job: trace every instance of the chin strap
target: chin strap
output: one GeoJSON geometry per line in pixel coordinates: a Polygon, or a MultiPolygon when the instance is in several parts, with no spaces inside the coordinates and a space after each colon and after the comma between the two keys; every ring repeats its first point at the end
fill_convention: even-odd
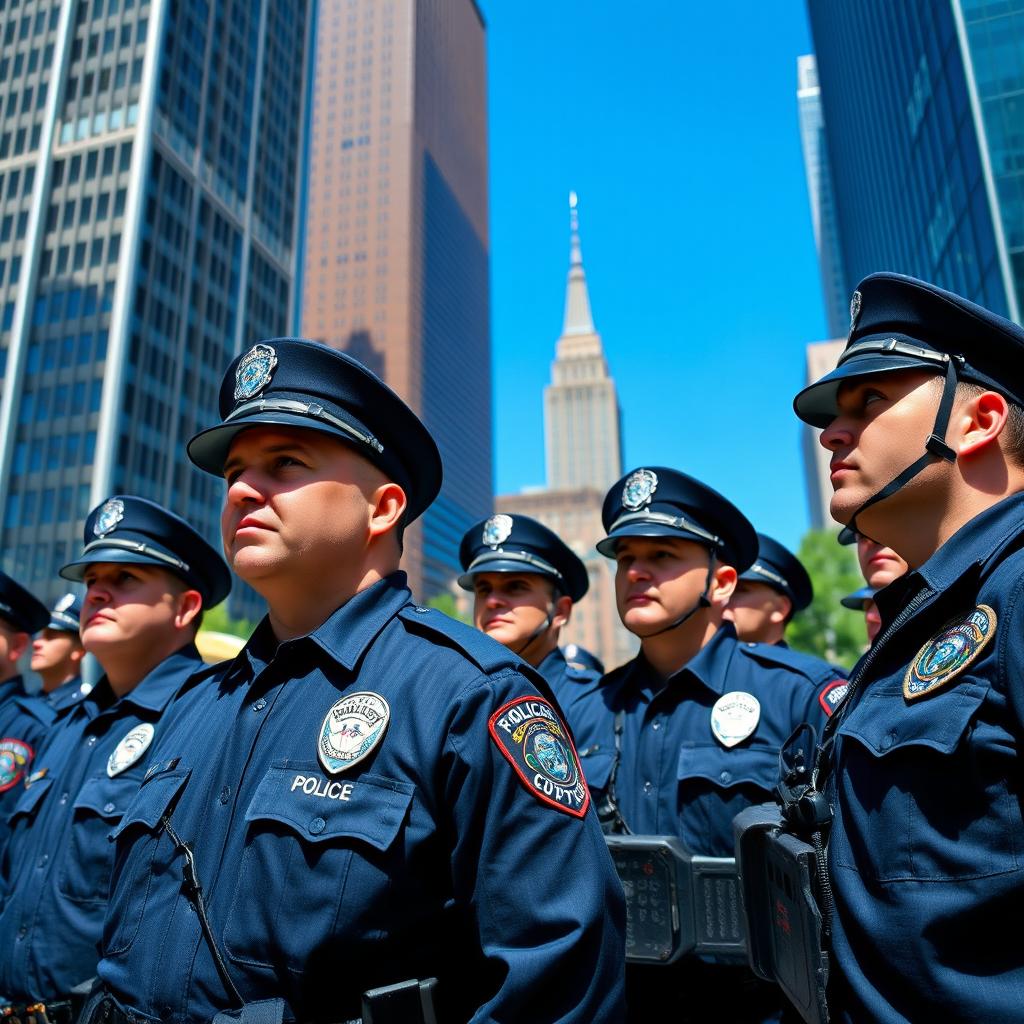
{"type": "Polygon", "coordinates": [[[521,646],[514,653],[525,660],[525,653],[534,642],[546,633],[553,623],[555,608],[554,601],[548,603],[545,620],[529,635],[521,646]]]}
{"type": "Polygon", "coordinates": [[[715,556],[714,548],[708,550],[708,567],[703,591],[695,605],[678,618],[662,628],[647,634],[636,634],[641,640],[652,638],[675,629],[682,625],[698,612],[712,606],[708,596],[713,576],[715,556]]]}
{"type": "Polygon", "coordinates": [[[843,530],[863,534],[856,520],[866,510],[896,493],[937,458],[954,463],[957,457],[956,452],[946,443],[945,439],[953,406],[958,379],[956,368],[956,357],[948,356],[942,393],[932,432],[926,440],[924,454],[880,490],[864,502],[854,513],[843,530]]]}

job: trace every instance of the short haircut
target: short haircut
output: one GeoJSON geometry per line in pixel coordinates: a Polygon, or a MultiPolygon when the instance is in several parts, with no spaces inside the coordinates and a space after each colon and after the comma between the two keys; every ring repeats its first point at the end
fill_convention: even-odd
{"type": "MultiPolygon", "coordinates": [[[[1004,396],[1009,405],[1007,420],[1001,435],[1001,447],[1007,458],[1017,466],[1024,466],[1024,408],[1004,396]]],[[[972,399],[988,391],[996,391],[997,389],[989,388],[971,381],[965,381],[958,384],[957,399],[972,399]]]]}

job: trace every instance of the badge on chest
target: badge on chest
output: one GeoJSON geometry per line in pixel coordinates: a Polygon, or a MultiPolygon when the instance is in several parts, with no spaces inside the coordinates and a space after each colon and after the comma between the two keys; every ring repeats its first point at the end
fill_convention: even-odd
{"type": "Polygon", "coordinates": [[[371,692],[359,692],[347,695],[335,703],[326,715],[321,728],[318,744],[318,755],[321,764],[329,774],[337,774],[353,766],[368,756],[382,740],[390,720],[390,709],[386,700],[378,694],[371,692]]]}
{"type": "Polygon", "coordinates": [[[753,734],[760,720],[761,710],[759,701],[751,694],[741,691],[732,691],[721,696],[713,706],[711,714],[711,728],[716,739],[725,747],[731,748],[753,734]]]}
{"type": "Polygon", "coordinates": [[[968,667],[981,653],[995,634],[997,619],[995,611],[987,605],[981,605],[964,617],[949,624],[923,646],[906,672],[903,689],[905,700],[912,701],[930,695],[946,687],[968,667]]]}
{"type": "Polygon", "coordinates": [[[112,778],[120,774],[139,761],[151,744],[154,734],[154,726],[150,723],[142,723],[129,731],[120,741],[108,759],[107,772],[108,776],[112,778]]]}

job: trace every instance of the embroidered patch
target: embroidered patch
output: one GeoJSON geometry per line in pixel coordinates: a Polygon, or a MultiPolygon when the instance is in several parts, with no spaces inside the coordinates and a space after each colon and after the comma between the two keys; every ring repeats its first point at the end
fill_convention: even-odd
{"type": "Polygon", "coordinates": [[[903,691],[906,701],[915,700],[944,688],[976,659],[995,633],[997,621],[996,613],[988,605],[980,605],[961,621],[952,622],[923,646],[908,669],[904,679],[903,691]]]}
{"type": "Polygon", "coordinates": [[[524,784],[539,800],[575,817],[583,818],[589,805],[590,796],[576,751],[559,717],[548,701],[539,697],[523,696],[508,702],[490,716],[488,726],[492,739],[524,784]]]}
{"type": "Polygon", "coordinates": [[[713,706],[711,714],[711,727],[715,738],[727,748],[734,746],[751,735],[755,730],[760,719],[761,707],[759,701],[751,694],[741,691],[732,691],[721,696],[713,706]]]}
{"type": "Polygon", "coordinates": [[[33,759],[34,753],[33,748],[20,739],[10,738],[2,738],[0,742],[0,793],[7,791],[16,785],[23,779],[25,771],[33,759]]]}
{"type": "Polygon", "coordinates": [[[108,776],[112,778],[123,772],[139,761],[152,742],[155,730],[151,723],[141,723],[133,728],[122,738],[109,757],[106,769],[108,776]]]}
{"type": "Polygon", "coordinates": [[[658,485],[658,479],[655,472],[645,469],[638,469],[629,475],[624,483],[621,499],[622,506],[631,511],[637,511],[644,505],[649,504],[658,485]]]}
{"type": "Polygon", "coordinates": [[[828,684],[819,695],[819,701],[826,714],[830,717],[842,702],[848,692],[849,686],[848,681],[839,679],[828,684]]]}
{"type": "Polygon", "coordinates": [[[513,526],[513,518],[505,514],[498,514],[488,518],[483,527],[482,534],[482,542],[494,550],[510,536],[513,526]]]}
{"type": "Polygon", "coordinates": [[[270,383],[278,361],[275,350],[271,345],[255,344],[240,361],[236,369],[234,396],[235,402],[251,399],[270,383]]]}
{"type": "Polygon", "coordinates": [[[101,508],[94,522],[93,531],[96,536],[102,538],[114,530],[124,517],[124,503],[118,499],[108,499],[101,508]]]}
{"type": "Polygon", "coordinates": [[[329,774],[337,774],[351,767],[369,755],[382,739],[389,723],[391,713],[387,701],[378,694],[371,692],[359,692],[346,695],[333,705],[326,715],[321,728],[318,743],[318,756],[323,767],[329,774]]]}

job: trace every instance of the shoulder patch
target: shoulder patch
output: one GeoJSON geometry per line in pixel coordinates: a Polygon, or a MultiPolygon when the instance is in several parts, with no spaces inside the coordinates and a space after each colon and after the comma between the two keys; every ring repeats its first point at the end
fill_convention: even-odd
{"type": "Polygon", "coordinates": [[[23,780],[26,771],[34,756],[34,750],[29,744],[22,740],[10,737],[0,738],[0,793],[7,791],[23,780]]]}
{"type": "Polygon", "coordinates": [[[827,716],[831,716],[843,701],[849,689],[849,681],[842,679],[836,679],[825,686],[819,694],[819,701],[827,716]]]}
{"type": "Polygon", "coordinates": [[[905,700],[912,701],[934,693],[945,687],[964,671],[980,654],[995,634],[997,619],[994,609],[986,605],[979,605],[969,614],[948,624],[922,647],[906,672],[903,689],[905,700]]]}
{"type": "Polygon", "coordinates": [[[583,818],[589,806],[590,796],[576,750],[566,728],[550,703],[541,696],[523,696],[508,702],[491,715],[488,724],[492,740],[516,772],[524,786],[540,801],[578,818],[583,818]]]}

